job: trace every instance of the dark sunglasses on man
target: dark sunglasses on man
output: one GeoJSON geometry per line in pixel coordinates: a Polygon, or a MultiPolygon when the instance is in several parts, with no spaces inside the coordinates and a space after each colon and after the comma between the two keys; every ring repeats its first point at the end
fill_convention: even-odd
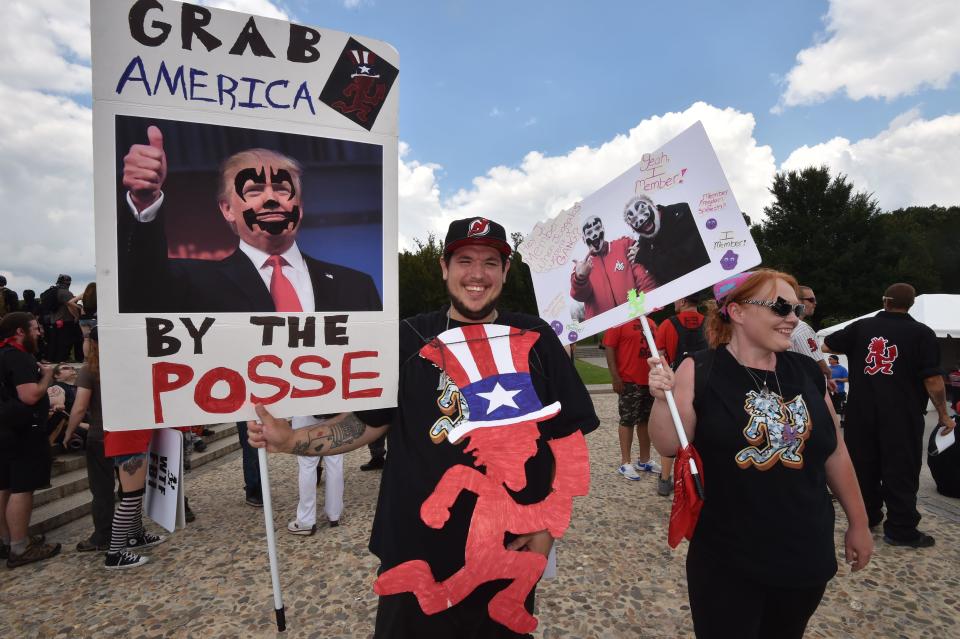
{"type": "Polygon", "coordinates": [[[769,308],[773,313],[780,317],[787,317],[792,311],[798,318],[802,318],[805,310],[804,304],[792,304],[783,298],[778,296],[775,301],[765,300],[745,300],[739,303],[761,306],[769,308]]]}

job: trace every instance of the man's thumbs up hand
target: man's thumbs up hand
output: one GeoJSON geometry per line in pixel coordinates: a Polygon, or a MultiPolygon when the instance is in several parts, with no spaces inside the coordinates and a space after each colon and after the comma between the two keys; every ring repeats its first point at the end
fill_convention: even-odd
{"type": "Polygon", "coordinates": [[[167,164],[166,157],[163,147],[163,135],[158,127],[152,125],[147,128],[147,136],[148,144],[133,144],[124,159],[123,172],[123,184],[129,190],[132,200],[138,211],[142,211],[158,199],[167,174],[167,164]]]}

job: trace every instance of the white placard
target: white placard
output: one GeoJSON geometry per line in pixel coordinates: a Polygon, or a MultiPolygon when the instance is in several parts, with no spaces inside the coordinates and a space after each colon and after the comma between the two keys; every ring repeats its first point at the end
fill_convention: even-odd
{"type": "Polygon", "coordinates": [[[144,508],[147,515],[160,526],[170,532],[185,526],[185,515],[183,481],[183,459],[182,455],[183,435],[180,431],[173,429],[159,429],[154,432],[147,454],[147,468],[145,503],[144,508]]]}
{"type": "Polygon", "coordinates": [[[397,208],[397,162],[398,53],[385,42],[240,13],[162,0],[91,0],[98,320],[105,429],[118,430],[206,424],[253,418],[252,401],[263,402],[277,416],[333,413],[395,405],[398,363],[397,208]],[[143,157],[156,149],[163,157],[138,184],[143,157]],[[244,238],[252,238],[253,252],[242,246],[244,238]],[[295,291],[296,306],[291,306],[288,286],[295,291]]]}
{"type": "Polygon", "coordinates": [[[551,219],[537,224],[518,249],[530,267],[540,316],[550,323],[564,344],[571,343],[650,312],[760,263],[759,253],[702,124],[698,122],[654,152],[643,154],[641,162],[574,206],[551,219]],[[578,265],[587,262],[590,266],[576,273],[578,265]]]}

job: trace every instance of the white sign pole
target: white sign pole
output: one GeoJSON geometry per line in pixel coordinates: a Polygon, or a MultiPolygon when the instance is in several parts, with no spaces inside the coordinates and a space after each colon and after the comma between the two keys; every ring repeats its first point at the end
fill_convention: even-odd
{"type": "Polygon", "coordinates": [[[270,567],[277,627],[280,633],[286,630],[285,615],[280,587],[275,533],[272,509],[272,499],[267,462],[267,454],[265,448],[259,448],[258,452],[264,516],[268,549],[268,554],[270,567]]]}
{"type": "MultiPolygon", "coordinates": [[[[665,396],[669,409],[682,450],[689,445],[675,401],[672,391],[666,389],[665,396]]],[[[646,341],[652,352],[657,352],[656,344],[645,314],[641,318],[641,324],[646,341]]],[[[704,499],[704,490],[697,466],[691,457],[689,461],[690,468],[697,492],[700,498],[704,499]]],[[[657,368],[662,369],[663,365],[659,363],[657,368]]]]}

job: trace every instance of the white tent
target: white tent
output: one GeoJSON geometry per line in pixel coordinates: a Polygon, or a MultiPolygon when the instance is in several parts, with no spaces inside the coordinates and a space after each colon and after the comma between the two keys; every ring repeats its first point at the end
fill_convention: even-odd
{"type": "MultiPolygon", "coordinates": [[[[916,297],[914,305],[909,312],[912,317],[930,327],[939,338],[960,338],[960,295],[940,294],[924,294],[916,297]]],[[[875,315],[880,309],[851,320],[820,330],[817,335],[822,338],[839,330],[858,320],[875,315]]]]}
{"type": "MultiPolygon", "coordinates": [[[[940,339],[942,365],[952,367],[960,360],[960,295],[942,294],[924,294],[916,297],[914,305],[909,312],[912,317],[930,327],[940,339]]],[[[870,317],[877,314],[878,310],[854,319],[820,330],[817,335],[822,338],[839,330],[860,319],[870,317]]]]}

